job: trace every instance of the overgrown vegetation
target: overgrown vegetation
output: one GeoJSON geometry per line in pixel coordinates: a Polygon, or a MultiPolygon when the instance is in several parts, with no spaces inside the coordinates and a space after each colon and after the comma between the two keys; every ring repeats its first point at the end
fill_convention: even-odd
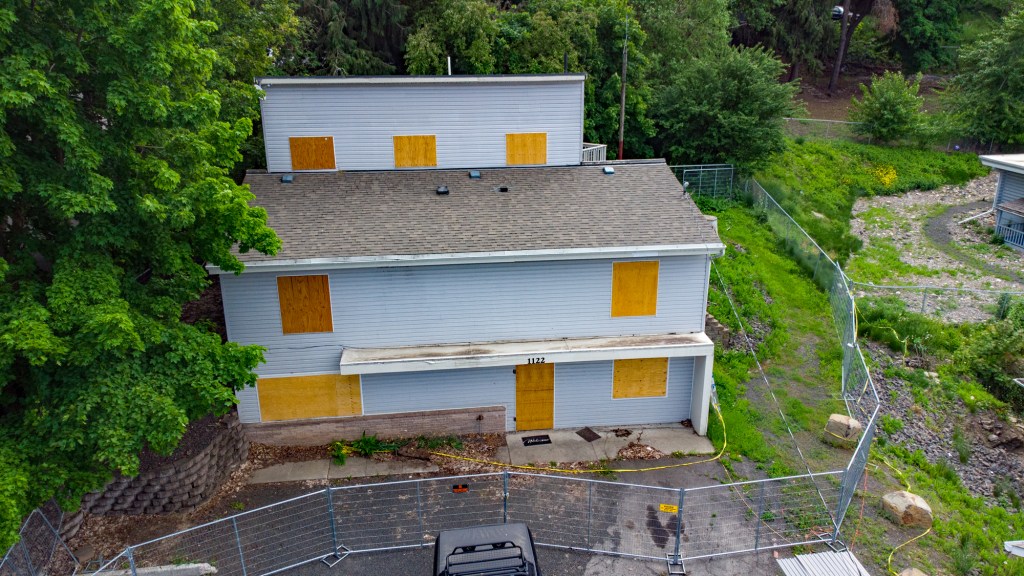
{"type": "Polygon", "coordinates": [[[757,180],[822,247],[842,263],[862,244],[850,231],[849,224],[854,203],[859,196],[896,194],[915,189],[930,190],[946,184],[961,184],[988,172],[973,154],[950,154],[920,149],[894,148],[846,142],[807,141],[790,141],[785,151],[769,166],[758,173],[757,180]]]}

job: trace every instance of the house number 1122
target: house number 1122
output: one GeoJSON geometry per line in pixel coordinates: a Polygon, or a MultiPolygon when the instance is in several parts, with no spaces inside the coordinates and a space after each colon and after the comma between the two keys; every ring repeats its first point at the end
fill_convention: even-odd
{"type": "Polygon", "coordinates": [[[543,357],[535,357],[533,358],[528,358],[528,364],[540,364],[545,363],[545,358],[543,357]]]}

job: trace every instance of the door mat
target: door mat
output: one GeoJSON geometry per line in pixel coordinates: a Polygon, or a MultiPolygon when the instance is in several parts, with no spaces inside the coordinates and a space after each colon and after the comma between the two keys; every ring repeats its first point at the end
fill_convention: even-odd
{"type": "Polygon", "coordinates": [[[592,442],[596,440],[601,438],[601,436],[590,428],[586,427],[577,431],[575,433],[588,442],[592,442]]]}
{"type": "Polygon", "coordinates": [[[550,444],[552,443],[549,435],[538,435],[536,436],[527,436],[522,438],[523,445],[527,447],[537,445],[550,444]]]}

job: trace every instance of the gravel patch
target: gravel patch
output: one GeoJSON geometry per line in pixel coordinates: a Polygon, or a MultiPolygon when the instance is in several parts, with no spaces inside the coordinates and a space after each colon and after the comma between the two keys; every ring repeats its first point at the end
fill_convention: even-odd
{"type": "MultiPolygon", "coordinates": [[[[940,385],[934,373],[928,373],[934,383],[928,394],[929,400],[935,404],[925,407],[916,404],[911,391],[911,385],[901,379],[885,377],[884,370],[894,366],[906,367],[906,362],[883,346],[862,341],[877,362],[872,374],[881,399],[880,418],[884,415],[901,419],[904,427],[888,436],[888,441],[900,444],[910,450],[921,450],[931,463],[945,461],[955,469],[963,484],[973,495],[984,497],[989,505],[998,505],[994,494],[995,482],[1001,478],[1020,488],[1024,486],[1024,424],[1011,416],[1004,422],[993,411],[979,411],[972,415],[959,398],[950,401],[956,406],[943,405],[936,393],[940,385]],[[970,447],[970,454],[966,463],[961,463],[958,453],[953,445],[953,430],[960,430],[970,447]]],[[[879,426],[878,437],[885,437],[886,433],[879,426]]]]}
{"type": "MultiPolygon", "coordinates": [[[[1024,291],[1024,280],[1019,273],[1024,267],[1024,253],[1009,248],[993,246],[985,227],[993,225],[991,216],[964,224],[957,224],[960,220],[982,212],[991,206],[997,183],[997,177],[994,173],[961,185],[952,185],[929,191],[913,191],[897,196],[879,196],[859,198],[854,205],[850,231],[863,241],[865,249],[880,238],[900,248],[900,261],[912,266],[936,271],[932,274],[910,274],[888,283],[893,285],[996,291],[1024,291]],[[939,215],[940,207],[950,207],[939,215]]],[[[858,286],[858,295],[896,295],[904,299],[912,309],[921,309],[953,322],[976,322],[990,318],[990,310],[998,295],[967,296],[961,292],[951,293],[933,291],[927,296],[912,290],[894,291],[858,286]]],[[[854,255],[851,262],[863,256],[854,255]]]]}

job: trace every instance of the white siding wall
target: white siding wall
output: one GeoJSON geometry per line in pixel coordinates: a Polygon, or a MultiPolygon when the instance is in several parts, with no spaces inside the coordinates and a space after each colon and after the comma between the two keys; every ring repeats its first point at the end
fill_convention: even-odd
{"type": "Polygon", "coordinates": [[[515,376],[512,366],[506,367],[422,372],[397,374],[378,374],[361,376],[364,414],[382,414],[428,410],[453,409],[504,405],[506,409],[506,429],[515,430],[515,376]]]}
{"type": "Polygon", "coordinates": [[[350,269],[329,272],[334,333],[284,335],[282,331],[275,273],[246,273],[239,276],[221,275],[221,284],[229,339],[236,342],[267,346],[266,363],[257,369],[263,376],[331,372],[338,371],[341,347],[389,347],[427,344],[669,333],[694,333],[703,331],[707,256],[660,258],[657,317],[610,317],[612,260],[350,269]]]}
{"type": "Polygon", "coordinates": [[[679,422],[690,418],[690,402],[693,378],[694,358],[671,358],[669,364],[667,392],[666,397],[623,399],[612,399],[613,361],[585,363],[555,364],[555,428],[566,428],[590,425],[613,425],[646,424],[679,422]]]}
{"type": "Polygon", "coordinates": [[[335,86],[268,85],[262,103],[262,117],[268,168],[271,172],[291,171],[288,137],[296,136],[334,136],[336,168],[346,170],[377,170],[394,168],[393,135],[436,134],[438,168],[477,168],[506,166],[505,134],[519,132],[547,132],[547,165],[579,165],[582,146],[583,118],[583,81],[528,84],[335,86]]]}

